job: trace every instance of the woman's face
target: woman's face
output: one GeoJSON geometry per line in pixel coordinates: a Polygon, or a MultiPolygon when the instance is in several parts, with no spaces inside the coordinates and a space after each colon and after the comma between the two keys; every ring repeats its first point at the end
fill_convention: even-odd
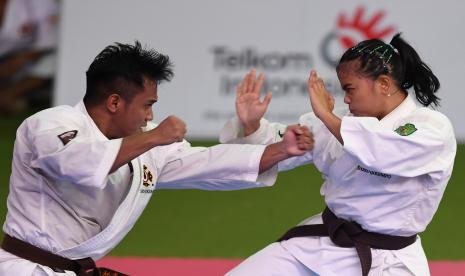
{"type": "Polygon", "coordinates": [[[382,112],[382,108],[385,100],[380,95],[377,81],[363,76],[359,74],[349,64],[346,66],[341,66],[337,73],[342,88],[345,92],[344,103],[348,104],[350,112],[355,116],[366,116],[379,118],[382,112]]]}

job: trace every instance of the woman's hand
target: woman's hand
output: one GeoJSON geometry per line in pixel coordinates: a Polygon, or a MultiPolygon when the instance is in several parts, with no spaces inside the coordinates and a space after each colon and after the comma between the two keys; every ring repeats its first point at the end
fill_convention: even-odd
{"type": "Polygon", "coordinates": [[[324,117],[333,111],[334,107],[334,97],[327,91],[323,81],[321,78],[319,78],[315,70],[311,70],[308,82],[308,93],[313,111],[318,118],[324,117]]]}
{"type": "Polygon", "coordinates": [[[334,98],[326,89],[323,80],[319,78],[315,70],[312,70],[309,77],[308,84],[308,92],[311,104],[313,111],[318,118],[323,122],[328,129],[336,138],[343,146],[344,143],[341,133],[341,119],[332,112],[334,108],[334,98]]]}
{"type": "Polygon", "coordinates": [[[260,92],[262,88],[264,80],[264,75],[260,74],[257,81],[256,76],[256,71],[254,68],[245,76],[243,80],[238,86],[236,92],[236,112],[244,130],[244,135],[247,136],[256,131],[260,126],[260,120],[266,111],[271,99],[272,95],[271,91],[267,93],[263,101],[260,100],[260,92]]]}

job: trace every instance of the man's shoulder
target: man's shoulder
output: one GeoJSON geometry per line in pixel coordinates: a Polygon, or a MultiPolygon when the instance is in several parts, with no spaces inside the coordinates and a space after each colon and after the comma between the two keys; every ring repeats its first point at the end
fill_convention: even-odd
{"type": "Polygon", "coordinates": [[[60,105],[58,106],[52,107],[39,111],[36,113],[30,116],[29,118],[38,118],[51,116],[52,117],[54,116],[67,114],[80,113],[77,109],[71,106],[67,105],[60,105]]]}
{"type": "Polygon", "coordinates": [[[73,124],[74,125],[79,124],[79,126],[85,117],[83,113],[71,106],[65,105],[61,105],[59,106],[53,107],[46,109],[40,111],[32,115],[25,120],[22,125],[29,127],[27,128],[38,130],[44,127],[51,128],[54,126],[73,124]]]}

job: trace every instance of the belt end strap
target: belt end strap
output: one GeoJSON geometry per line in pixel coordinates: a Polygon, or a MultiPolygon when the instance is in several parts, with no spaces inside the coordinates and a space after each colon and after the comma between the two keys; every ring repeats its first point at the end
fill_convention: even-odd
{"type": "Polygon", "coordinates": [[[5,234],[1,246],[4,250],[12,254],[35,263],[49,267],[56,271],[66,270],[75,272],[79,276],[130,276],[104,267],[98,268],[93,259],[89,257],[84,259],[72,260],[52,253],[16,238],[5,234]]]}

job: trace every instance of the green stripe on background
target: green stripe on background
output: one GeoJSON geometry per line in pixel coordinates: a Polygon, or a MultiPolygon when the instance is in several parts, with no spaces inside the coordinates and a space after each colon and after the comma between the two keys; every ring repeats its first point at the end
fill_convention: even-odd
{"type": "MultiPolygon", "coordinates": [[[[189,190],[161,190],[154,193],[151,202],[134,228],[117,248],[112,251],[111,255],[118,256],[203,257],[243,258],[260,249],[276,239],[285,231],[305,218],[322,210],[323,201],[318,191],[323,180],[311,165],[280,174],[277,184],[273,187],[229,192],[213,192],[189,190]]],[[[465,222],[463,215],[465,192],[465,145],[460,145],[452,178],[446,191],[438,212],[426,232],[422,234],[422,242],[430,260],[465,260],[465,251],[462,247],[465,243],[465,222]]],[[[0,217],[4,218],[9,175],[11,170],[11,153],[16,129],[22,118],[0,118],[0,203],[0,217]]],[[[210,142],[195,142],[194,145],[210,145],[210,142]]]]}

